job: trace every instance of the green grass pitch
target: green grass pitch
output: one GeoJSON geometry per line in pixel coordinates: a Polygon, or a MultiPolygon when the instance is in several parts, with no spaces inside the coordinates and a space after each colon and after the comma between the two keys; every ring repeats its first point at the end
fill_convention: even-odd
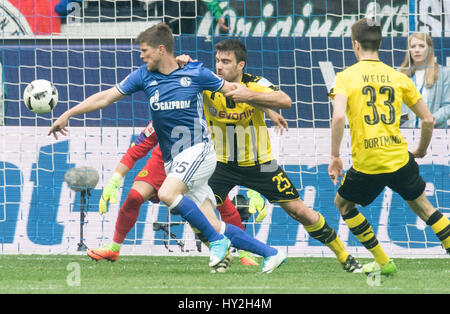
{"type": "MultiPolygon", "coordinates": [[[[387,294],[446,294],[450,293],[450,258],[432,259],[394,259],[399,270],[395,276],[386,278],[370,277],[360,274],[345,273],[338,262],[332,258],[288,258],[285,264],[271,274],[261,274],[259,267],[241,265],[238,258],[234,257],[232,267],[225,273],[209,274],[208,257],[142,256],[122,256],[114,263],[103,261],[96,262],[83,255],[0,255],[0,294],[18,293],[23,294],[38,293],[79,294],[110,293],[128,294],[245,294],[345,294],[349,293],[368,294],[382,293],[387,294]]],[[[369,259],[359,259],[363,263],[368,263],[369,259]]]]}

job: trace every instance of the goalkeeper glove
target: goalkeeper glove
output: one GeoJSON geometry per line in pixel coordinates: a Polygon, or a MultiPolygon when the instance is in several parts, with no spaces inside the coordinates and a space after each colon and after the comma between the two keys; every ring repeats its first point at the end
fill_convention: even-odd
{"type": "Polygon", "coordinates": [[[107,185],[103,190],[102,195],[100,199],[99,206],[99,211],[100,215],[106,214],[108,205],[108,200],[111,204],[115,204],[117,201],[117,191],[120,186],[122,183],[123,177],[117,172],[116,171],[109,181],[107,185]]]}
{"type": "Polygon", "coordinates": [[[254,214],[258,211],[258,215],[256,218],[256,222],[260,222],[265,218],[267,214],[267,210],[265,206],[265,202],[260,193],[257,192],[253,190],[249,189],[247,192],[247,196],[249,199],[249,213],[254,214]]]}

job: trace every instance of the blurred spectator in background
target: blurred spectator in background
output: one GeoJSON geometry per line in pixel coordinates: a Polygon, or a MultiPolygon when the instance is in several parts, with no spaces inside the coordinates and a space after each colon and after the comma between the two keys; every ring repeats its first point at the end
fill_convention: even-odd
{"type": "Polygon", "coordinates": [[[219,1],[215,0],[203,0],[203,1],[206,5],[207,9],[211,12],[211,16],[215,18],[216,19],[218,24],[221,31],[225,33],[229,31],[229,27],[226,24],[225,18],[223,16],[223,12],[219,4],[219,1]]]}
{"type": "Polygon", "coordinates": [[[73,6],[69,6],[70,3],[75,2],[81,3],[83,1],[81,0],[60,0],[59,3],[56,4],[54,8],[56,13],[63,17],[67,16],[74,8],[73,6]]]}
{"type": "MultiPolygon", "coordinates": [[[[450,117],[450,68],[442,66],[435,61],[434,46],[431,38],[428,34],[416,32],[409,36],[407,43],[408,50],[402,63],[399,70],[409,76],[413,81],[422,96],[435,119],[435,128],[447,128],[450,117]]],[[[413,112],[403,103],[402,107],[401,128],[420,128],[420,122],[413,112]]]]}
{"type": "MultiPolygon", "coordinates": [[[[219,27],[221,33],[226,33],[230,30],[226,23],[219,0],[154,0],[156,1],[144,0],[115,1],[109,0],[98,0],[96,1],[85,1],[81,11],[84,23],[97,22],[118,22],[145,21],[153,18],[158,18],[170,26],[173,34],[196,34],[199,21],[199,18],[203,18],[207,12],[210,12],[212,18],[219,27]]],[[[54,7],[55,12],[62,18],[66,17],[76,9],[74,3],[81,4],[83,0],[60,0],[54,7]]],[[[65,19],[63,19],[62,23],[66,23],[65,19]]]]}
{"type": "Polygon", "coordinates": [[[182,34],[195,34],[197,29],[197,17],[204,16],[207,11],[211,11],[211,16],[216,19],[222,32],[228,32],[228,27],[226,24],[225,18],[222,16],[223,12],[219,4],[219,0],[210,0],[194,1],[190,0],[169,1],[163,1],[164,7],[160,11],[164,17],[164,22],[170,26],[174,34],[180,34],[180,28],[182,34]]]}

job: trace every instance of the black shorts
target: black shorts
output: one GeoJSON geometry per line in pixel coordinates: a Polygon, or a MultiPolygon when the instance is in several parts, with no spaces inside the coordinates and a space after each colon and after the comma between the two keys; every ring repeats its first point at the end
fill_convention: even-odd
{"type": "Polygon", "coordinates": [[[419,166],[415,161],[413,155],[409,152],[409,160],[407,164],[398,170],[392,173],[376,174],[367,174],[357,171],[352,167],[347,171],[338,190],[339,195],[346,200],[358,204],[362,206],[366,206],[373,202],[376,197],[381,193],[386,186],[396,192],[405,200],[409,201],[414,200],[420,196],[425,190],[425,183],[419,173],[419,166]]]}
{"type": "Polygon", "coordinates": [[[298,191],[283,169],[277,164],[275,160],[271,162],[260,165],[247,167],[238,166],[235,164],[226,164],[218,161],[215,171],[209,180],[209,184],[215,194],[218,205],[222,204],[231,189],[237,185],[246,187],[260,193],[272,203],[284,202],[299,199],[298,191]]]}

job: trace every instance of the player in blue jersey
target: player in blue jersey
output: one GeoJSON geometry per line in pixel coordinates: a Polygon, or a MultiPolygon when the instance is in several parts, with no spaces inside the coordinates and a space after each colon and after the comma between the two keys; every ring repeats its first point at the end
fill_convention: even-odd
{"type": "Polygon", "coordinates": [[[237,88],[236,84],[227,82],[203,66],[201,62],[194,62],[183,68],[179,67],[173,53],[174,41],[170,28],[165,24],[159,24],[149,28],[138,36],[136,41],[140,45],[141,57],[145,64],[133,72],[113,88],[94,94],[64,113],[54,123],[48,132],[57,138],[57,132],[66,135],[68,121],[71,117],[104,108],[130,94],[142,90],[148,98],[155,131],[160,144],[167,176],[158,192],[158,198],[167,205],[171,212],[179,214],[193,226],[200,231],[210,244],[210,266],[214,267],[224,259],[231,244],[236,247],[265,257],[262,271],[269,274],[286,260],[286,254],[250,237],[239,228],[219,221],[214,211],[216,204],[215,197],[207,181],[216,168],[216,154],[203,113],[203,90],[229,92],[237,88]]]}

